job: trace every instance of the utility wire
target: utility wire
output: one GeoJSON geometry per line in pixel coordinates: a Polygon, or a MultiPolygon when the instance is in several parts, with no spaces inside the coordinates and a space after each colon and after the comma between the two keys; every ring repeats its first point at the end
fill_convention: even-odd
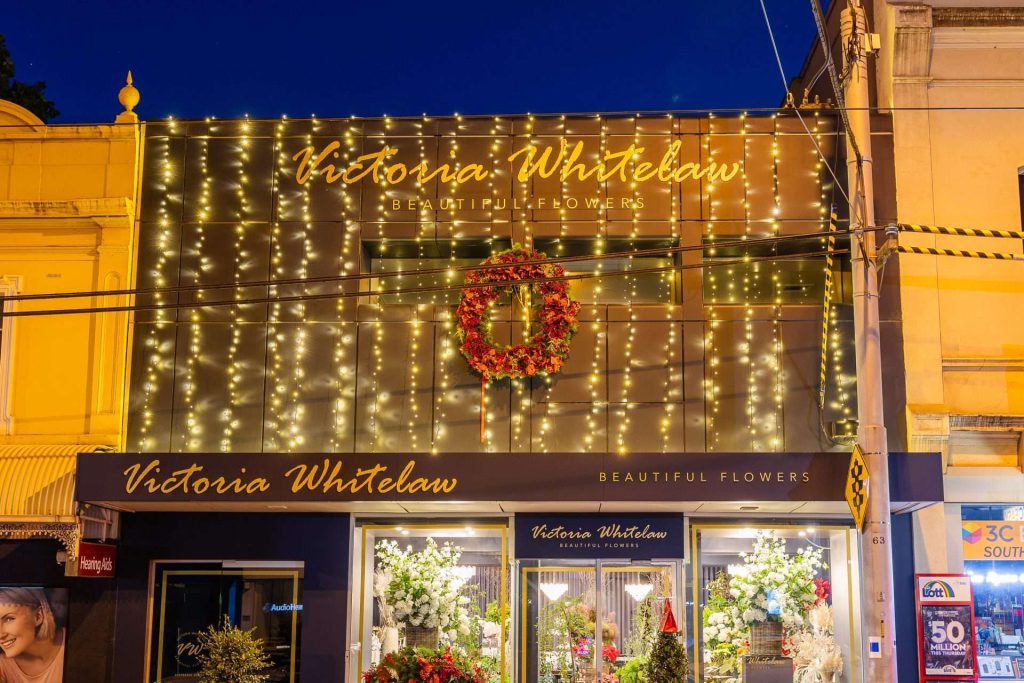
{"type": "MultiPolygon", "coordinates": [[[[426,115],[426,119],[453,119],[457,117],[466,120],[491,120],[495,118],[520,119],[531,117],[538,119],[617,117],[652,117],[675,115],[689,115],[757,113],[780,114],[788,110],[777,107],[721,107],[721,108],[633,110],[625,111],[547,112],[541,113],[519,112],[491,114],[448,114],[426,115]]],[[[262,123],[287,121],[297,123],[312,121],[323,123],[353,121],[423,121],[424,115],[389,116],[329,117],[292,117],[274,118],[224,119],[212,118],[210,122],[227,123],[244,120],[254,123],[262,123]]],[[[866,110],[877,112],[902,111],[1023,111],[1024,106],[961,105],[954,106],[875,106],[863,108],[845,108],[845,112],[866,110]]],[[[161,118],[129,125],[158,124],[172,122],[176,124],[198,123],[203,122],[203,118],[178,119],[174,118],[161,118]]],[[[49,123],[46,128],[77,127],[90,124],[74,123],[49,123]]],[[[0,124],[0,128],[25,128],[24,124],[0,124]]],[[[838,107],[821,108],[821,112],[838,111],[838,107]]]]}
{"type": "MultiPolygon", "coordinates": [[[[826,167],[835,182],[835,186],[842,195],[849,205],[850,199],[832,166],[826,158],[812,133],[800,113],[798,108],[791,109],[800,122],[822,162],[826,167]]],[[[779,72],[783,82],[784,91],[789,94],[789,82],[786,76],[765,4],[765,0],[760,0],[760,4],[772,46],[779,72]]]]}
{"type": "MultiPolygon", "coordinates": [[[[779,256],[748,257],[705,263],[686,264],[621,271],[604,271],[489,283],[469,283],[364,292],[339,292],[285,296],[261,297],[255,299],[155,304],[16,311],[0,314],[0,320],[4,317],[34,317],[38,316],[141,311],[154,311],[254,305],[258,304],[299,302],[393,295],[461,291],[467,289],[487,289],[492,287],[513,286],[620,276],[631,276],[672,272],[696,269],[732,266],[765,261],[778,261],[823,256],[825,252],[818,250],[779,256]]],[[[850,250],[832,250],[832,254],[848,254],[850,250]]],[[[174,321],[152,321],[157,323],[174,321]]],[[[511,264],[501,264],[507,268],[511,264]]]]}
{"type": "MultiPolygon", "coordinates": [[[[156,288],[129,288],[125,289],[31,294],[27,294],[4,297],[4,301],[35,301],[59,299],[135,295],[182,293],[226,289],[244,289],[254,287],[273,287],[352,282],[400,276],[405,277],[463,272],[485,271],[510,267],[505,263],[498,263],[367,273],[224,283],[215,283],[156,288]]],[[[654,247],[597,254],[545,258],[522,262],[532,265],[556,264],[583,261],[597,261],[615,258],[654,256],[700,251],[710,248],[725,249],[736,247],[754,247],[762,245],[774,245],[785,242],[828,237],[828,232],[815,232],[747,239],[735,239],[706,244],[654,247]]],[[[839,230],[834,234],[842,236],[855,234],[850,230],[839,230]]],[[[878,227],[869,229],[877,231],[885,229],[878,227]]]]}
{"type": "MultiPolygon", "coordinates": [[[[828,40],[819,0],[809,0],[815,21],[817,32],[825,61],[825,67],[828,71],[832,87],[836,98],[843,127],[849,137],[851,145],[859,166],[862,162],[861,152],[853,135],[845,105],[845,99],[839,77],[836,71],[828,40]]],[[[856,31],[856,21],[854,21],[854,31],[856,31]]]]}

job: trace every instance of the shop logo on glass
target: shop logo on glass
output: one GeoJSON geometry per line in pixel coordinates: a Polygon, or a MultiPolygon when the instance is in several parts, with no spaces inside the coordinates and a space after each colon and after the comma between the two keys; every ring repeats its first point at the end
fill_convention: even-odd
{"type": "Polygon", "coordinates": [[[177,639],[176,646],[175,661],[183,672],[193,672],[198,671],[199,667],[198,657],[204,650],[199,638],[201,632],[193,631],[189,631],[179,635],[177,639]]]}
{"type": "Polygon", "coordinates": [[[925,584],[922,588],[921,598],[933,598],[950,599],[955,596],[952,586],[948,582],[937,580],[933,580],[925,584]]]}
{"type": "Polygon", "coordinates": [[[962,537],[964,542],[970,544],[974,544],[978,542],[982,539],[984,525],[978,525],[975,529],[975,525],[964,524],[962,530],[962,537]]]}

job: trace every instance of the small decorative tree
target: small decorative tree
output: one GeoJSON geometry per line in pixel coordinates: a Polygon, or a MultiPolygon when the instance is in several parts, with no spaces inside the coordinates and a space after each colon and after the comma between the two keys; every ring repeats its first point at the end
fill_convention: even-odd
{"type": "Polygon", "coordinates": [[[228,616],[224,615],[219,629],[212,625],[198,636],[203,651],[197,658],[200,666],[199,683],[267,683],[269,674],[261,673],[269,667],[268,658],[263,648],[263,640],[253,635],[254,629],[244,631],[232,625],[228,616]]]}
{"type": "Polygon", "coordinates": [[[686,680],[688,665],[685,649],[678,639],[678,628],[672,612],[670,601],[666,599],[660,632],[650,656],[647,672],[648,683],[680,683],[686,680]]]}

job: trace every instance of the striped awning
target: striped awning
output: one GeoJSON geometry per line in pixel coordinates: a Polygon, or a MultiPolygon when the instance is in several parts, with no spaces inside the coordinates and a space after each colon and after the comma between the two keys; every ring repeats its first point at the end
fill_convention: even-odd
{"type": "Polygon", "coordinates": [[[20,445],[0,445],[0,520],[7,521],[27,518],[71,518],[75,516],[74,490],[76,459],[78,453],[111,450],[108,446],[75,444],[55,445],[20,445]]]}

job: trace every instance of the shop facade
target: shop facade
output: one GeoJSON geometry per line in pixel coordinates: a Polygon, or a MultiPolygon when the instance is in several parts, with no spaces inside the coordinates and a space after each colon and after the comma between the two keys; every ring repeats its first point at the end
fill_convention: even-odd
{"type": "MultiPolygon", "coordinates": [[[[837,138],[832,117],[808,112],[811,137],[793,116],[512,117],[160,122],[147,124],[137,231],[137,271],[124,453],[79,456],[76,495],[94,505],[129,512],[123,517],[113,681],[178,681],[195,674],[195,633],[223,614],[262,637],[273,657],[273,681],[352,681],[403,643],[443,644],[468,652],[497,677],[517,681],[598,681],[649,652],[652,633],[669,603],[688,649],[694,681],[737,677],[745,652],[714,618],[724,581],[751,573],[754,560],[801,566],[801,599],[780,588],[761,607],[793,625],[816,603],[830,604],[846,682],[861,677],[858,541],[845,497],[854,402],[848,264],[840,252],[827,273],[823,253],[835,198],[814,143],[833,161],[837,138]],[[459,314],[463,269],[524,246],[562,261],[577,324],[566,354],[545,374],[525,377],[501,367],[482,382],[459,314]],[[437,574],[432,594],[415,582],[398,591],[389,581],[411,566],[437,574]],[[822,304],[830,280],[835,303],[823,325],[822,304]],[[824,355],[825,401],[817,402],[824,355]]],[[[943,500],[938,455],[896,453],[892,465],[893,510],[905,512],[943,500]]],[[[542,297],[521,290],[498,292],[484,325],[497,344],[528,343],[538,332],[542,297]]]]}

